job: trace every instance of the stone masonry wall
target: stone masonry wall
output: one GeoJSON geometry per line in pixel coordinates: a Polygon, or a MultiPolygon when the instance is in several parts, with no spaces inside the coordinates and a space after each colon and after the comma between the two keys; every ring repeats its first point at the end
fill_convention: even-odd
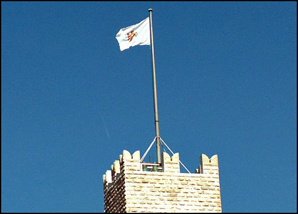
{"type": "Polygon", "coordinates": [[[104,187],[104,198],[105,212],[109,213],[137,212],[157,213],[166,212],[222,212],[219,177],[218,158],[215,154],[210,160],[206,155],[202,154],[200,158],[201,163],[198,170],[197,168],[195,173],[180,173],[179,153],[174,154],[171,158],[165,151],[162,158],[163,166],[163,172],[154,172],[142,171],[140,159],[140,151],[136,151],[132,156],[128,151],[124,150],[122,155],[113,164],[103,177],[104,187]]]}

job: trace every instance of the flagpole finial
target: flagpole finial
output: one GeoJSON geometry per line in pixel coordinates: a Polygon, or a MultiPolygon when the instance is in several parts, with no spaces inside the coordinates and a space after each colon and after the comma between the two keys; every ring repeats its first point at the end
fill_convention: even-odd
{"type": "Polygon", "coordinates": [[[154,10],[151,8],[148,9],[149,12],[154,10]]]}

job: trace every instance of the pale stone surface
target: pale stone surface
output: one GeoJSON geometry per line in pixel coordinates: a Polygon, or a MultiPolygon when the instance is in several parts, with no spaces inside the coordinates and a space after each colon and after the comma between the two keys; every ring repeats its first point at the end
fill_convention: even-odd
{"type": "Polygon", "coordinates": [[[135,151],[132,156],[128,151],[124,150],[122,155],[119,156],[119,160],[116,160],[109,170],[103,175],[104,191],[104,198],[105,212],[144,212],[149,213],[168,212],[222,212],[221,203],[219,175],[218,162],[218,157],[216,154],[209,159],[206,155],[202,154],[200,158],[201,164],[195,173],[180,173],[179,153],[174,154],[171,158],[165,151],[162,155],[163,165],[163,172],[156,172],[142,171],[140,160],[140,151],[135,151]]]}

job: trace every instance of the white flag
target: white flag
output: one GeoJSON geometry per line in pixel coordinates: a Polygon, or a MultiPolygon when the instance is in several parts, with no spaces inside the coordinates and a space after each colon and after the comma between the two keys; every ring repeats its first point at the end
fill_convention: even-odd
{"type": "Polygon", "coordinates": [[[131,47],[138,45],[150,45],[150,36],[149,21],[149,17],[147,17],[147,18],[140,22],[140,23],[124,28],[120,29],[118,33],[116,34],[116,38],[119,44],[120,50],[122,51],[131,47]]]}

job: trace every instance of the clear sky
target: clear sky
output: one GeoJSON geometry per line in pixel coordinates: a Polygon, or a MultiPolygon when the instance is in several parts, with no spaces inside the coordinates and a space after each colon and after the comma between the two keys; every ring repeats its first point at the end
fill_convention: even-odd
{"type": "MultiPolygon", "coordinates": [[[[197,2],[193,1],[179,2],[39,2],[3,1],[1,5],[1,212],[103,212],[103,175],[125,149],[131,153],[140,150],[142,156],[155,136],[151,58],[150,46],[137,46],[121,52],[115,36],[120,29],[137,23],[149,16],[148,8],[152,8],[156,66],[158,103],[161,137],[174,152],[179,152],[182,163],[192,172],[199,166],[201,153],[210,157],[217,154],[219,159],[220,181],[223,212],[297,212],[297,2],[197,2]]],[[[146,156],[146,160],[156,161],[155,145],[146,156]]]]}

